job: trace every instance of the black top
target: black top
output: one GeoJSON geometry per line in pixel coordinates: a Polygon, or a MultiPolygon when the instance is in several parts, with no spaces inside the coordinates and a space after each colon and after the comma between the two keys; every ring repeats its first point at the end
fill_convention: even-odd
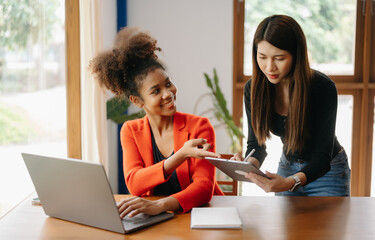
{"type": "MultiPolygon", "coordinates": [[[[342,148],[335,135],[335,131],[337,108],[337,90],[333,81],[327,76],[321,72],[315,71],[311,84],[309,105],[310,113],[310,132],[309,137],[301,153],[295,153],[288,155],[283,151],[288,160],[292,161],[298,159],[304,160],[309,163],[300,171],[306,174],[307,179],[307,183],[311,182],[324,175],[330,170],[330,163],[332,159],[342,148]]],[[[251,122],[251,112],[250,97],[251,79],[245,84],[244,95],[245,108],[248,121],[248,135],[246,156],[252,149],[256,150],[253,155],[262,164],[267,154],[265,146],[259,146],[257,139],[254,134],[251,122]]],[[[285,123],[287,120],[287,116],[282,116],[274,112],[272,122],[272,133],[280,137],[284,144],[285,123]]]]}
{"type": "MultiPolygon", "coordinates": [[[[176,170],[174,170],[169,179],[165,182],[156,186],[154,189],[153,194],[156,195],[170,195],[181,191],[181,187],[178,180],[176,170]]],[[[155,164],[166,159],[159,150],[154,138],[152,131],[151,130],[152,142],[152,147],[153,151],[154,161],[155,164]]],[[[171,156],[175,153],[173,152],[172,152],[171,156]]]]}

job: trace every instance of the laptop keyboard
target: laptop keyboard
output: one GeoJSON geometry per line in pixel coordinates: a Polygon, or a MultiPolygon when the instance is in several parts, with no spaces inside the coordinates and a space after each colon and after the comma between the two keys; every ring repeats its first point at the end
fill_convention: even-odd
{"type": "Polygon", "coordinates": [[[143,213],[139,214],[135,216],[130,218],[131,217],[126,216],[126,217],[122,219],[123,223],[131,223],[136,224],[142,222],[143,222],[149,218],[150,218],[150,216],[145,214],[141,214],[143,213]]]}

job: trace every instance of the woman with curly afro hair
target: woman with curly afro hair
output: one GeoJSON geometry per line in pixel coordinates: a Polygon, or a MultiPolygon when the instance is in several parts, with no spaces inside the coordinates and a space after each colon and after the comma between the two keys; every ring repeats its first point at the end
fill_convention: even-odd
{"type": "Polygon", "coordinates": [[[95,57],[91,62],[90,67],[102,87],[106,88],[120,98],[126,98],[138,107],[143,109],[146,114],[144,118],[125,122],[122,127],[120,135],[123,152],[124,177],[128,188],[133,197],[122,200],[118,206],[121,217],[127,216],[131,217],[141,213],[155,215],[165,211],[175,211],[186,212],[211,200],[213,194],[223,195],[215,179],[215,168],[203,157],[220,157],[215,151],[215,134],[212,126],[207,118],[179,112],[176,108],[176,99],[177,89],[168,75],[164,66],[155,53],[162,50],[157,46],[157,41],[148,34],[136,28],[124,28],[117,35],[114,48],[110,51],[104,52],[95,57]],[[139,197],[143,196],[156,196],[154,195],[167,196],[153,202],[139,197]]]}

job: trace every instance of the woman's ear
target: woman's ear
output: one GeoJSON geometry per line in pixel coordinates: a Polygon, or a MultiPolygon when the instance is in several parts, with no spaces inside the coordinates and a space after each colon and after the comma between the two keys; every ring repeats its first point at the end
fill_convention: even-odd
{"type": "Polygon", "coordinates": [[[130,95],[129,98],[130,101],[139,108],[142,108],[144,104],[143,103],[142,99],[140,97],[132,95],[130,95]]]}

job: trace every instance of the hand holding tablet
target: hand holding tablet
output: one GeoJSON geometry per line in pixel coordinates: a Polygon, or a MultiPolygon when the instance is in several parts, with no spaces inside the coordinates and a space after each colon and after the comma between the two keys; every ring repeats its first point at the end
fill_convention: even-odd
{"type": "Polygon", "coordinates": [[[255,149],[252,149],[250,153],[245,157],[244,162],[248,162],[250,158],[253,154],[255,151],[255,149]]]}
{"type": "Polygon", "coordinates": [[[264,177],[268,177],[254,165],[246,160],[253,154],[254,150],[252,150],[245,159],[244,161],[238,161],[225,159],[221,158],[217,158],[205,157],[205,159],[229,176],[233,179],[239,181],[241,181],[252,182],[247,178],[245,176],[247,173],[252,172],[264,177]]]}

